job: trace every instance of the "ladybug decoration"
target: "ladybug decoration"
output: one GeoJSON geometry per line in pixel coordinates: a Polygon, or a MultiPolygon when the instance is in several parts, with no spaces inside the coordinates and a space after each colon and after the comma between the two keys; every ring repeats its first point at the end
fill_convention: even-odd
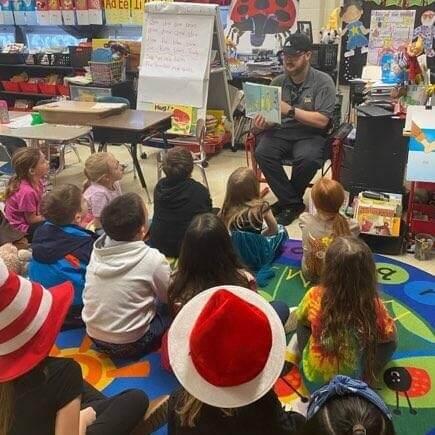
{"type": "Polygon", "coordinates": [[[431,388],[431,382],[430,377],[426,370],[414,367],[391,367],[384,372],[383,378],[386,385],[389,389],[395,392],[396,396],[396,408],[393,410],[394,414],[398,415],[402,414],[399,408],[399,393],[405,396],[408,403],[410,413],[414,415],[418,412],[412,407],[410,398],[423,396],[429,392],[431,388]]]}
{"type": "Polygon", "coordinates": [[[230,28],[228,34],[229,39],[233,41],[238,45],[241,36],[246,32],[250,32],[250,39],[252,47],[261,47],[267,34],[274,34],[280,41],[282,47],[282,43],[290,34],[290,28],[294,25],[296,18],[296,11],[295,0],[234,0],[231,7],[230,14],[230,18],[233,23],[230,28]]]}

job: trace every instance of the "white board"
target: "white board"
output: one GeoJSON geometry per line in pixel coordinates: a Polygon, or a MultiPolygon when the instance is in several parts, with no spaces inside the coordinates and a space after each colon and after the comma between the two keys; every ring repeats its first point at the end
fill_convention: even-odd
{"type": "Polygon", "coordinates": [[[219,12],[217,5],[209,5],[189,3],[147,3],[144,8],[145,12],[142,39],[141,61],[139,73],[138,94],[138,109],[148,102],[186,105],[196,107],[202,107],[204,103],[204,96],[208,85],[207,81],[209,72],[211,46],[213,33],[214,20],[219,12]]]}

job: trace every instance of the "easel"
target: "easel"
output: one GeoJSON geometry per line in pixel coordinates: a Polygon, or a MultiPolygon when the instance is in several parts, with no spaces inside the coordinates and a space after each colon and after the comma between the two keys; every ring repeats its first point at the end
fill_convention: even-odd
{"type": "MultiPolygon", "coordinates": [[[[213,4],[173,3],[154,2],[145,4],[140,71],[139,76],[137,106],[138,110],[154,110],[155,104],[169,104],[191,106],[197,108],[197,120],[206,120],[207,107],[224,111],[227,120],[231,122],[232,146],[234,150],[234,130],[233,113],[228,85],[231,76],[227,63],[223,29],[218,6],[213,4]],[[189,71],[189,57],[184,64],[180,59],[175,59],[169,50],[161,50],[156,57],[156,48],[168,46],[168,42],[160,41],[155,36],[158,28],[163,29],[165,18],[169,29],[172,20],[179,26],[181,35],[188,29],[202,29],[196,36],[192,34],[186,35],[186,40],[200,47],[201,57],[191,61],[205,66],[204,74],[200,77],[193,71],[189,71]],[[212,51],[216,53],[220,66],[214,68],[210,66],[212,51]],[[158,69],[158,75],[153,73],[154,69],[148,64],[154,62],[158,69]],[[193,92],[185,91],[189,85],[193,92]],[[178,77],[177,70],[181,71],[178,77]],[[210,22],[209,28],[206,22],[210,22]]],[[[192,130],[192,136],[197,136],[196,125],[192,130]]]]}

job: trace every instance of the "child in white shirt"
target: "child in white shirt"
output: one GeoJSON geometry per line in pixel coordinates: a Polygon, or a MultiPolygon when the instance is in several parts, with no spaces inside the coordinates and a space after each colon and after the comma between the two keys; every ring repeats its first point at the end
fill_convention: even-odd
{"type": "Polygon", "coordinates": [[[101,221],[105,234],[97,240],[87,269],[85,287],[83,293],[84,308],[82,314],[88,334],[94,341],[98,349],[115,357],[133,357],[145,354],[157,349],[160,345],[161,337],[168,328],[170,323],[167,307],[167,290],[170,280],[170,267],[164,256],[157,250],[146,245],[143,240],[147,232],[147,212],[142,199],[135,193],[127,193],[112,200],[104,209],[101,215],[101,221]]]}

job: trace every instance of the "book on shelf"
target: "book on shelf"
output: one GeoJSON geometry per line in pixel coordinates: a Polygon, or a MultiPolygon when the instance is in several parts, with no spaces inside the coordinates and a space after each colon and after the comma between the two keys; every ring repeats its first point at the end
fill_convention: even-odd
{"type": "Polygon", "coordinates": [[[365,195],[374,196],[372,192],[360,192],[358,196],[357,203],[354,214],[354,219],[358,222],[361,233],[383,236],[396,237],[400,235],[400,228],[402,212],[402,195],[391,193],[379,193],[377,198],[369,197],[365,195]]]}

